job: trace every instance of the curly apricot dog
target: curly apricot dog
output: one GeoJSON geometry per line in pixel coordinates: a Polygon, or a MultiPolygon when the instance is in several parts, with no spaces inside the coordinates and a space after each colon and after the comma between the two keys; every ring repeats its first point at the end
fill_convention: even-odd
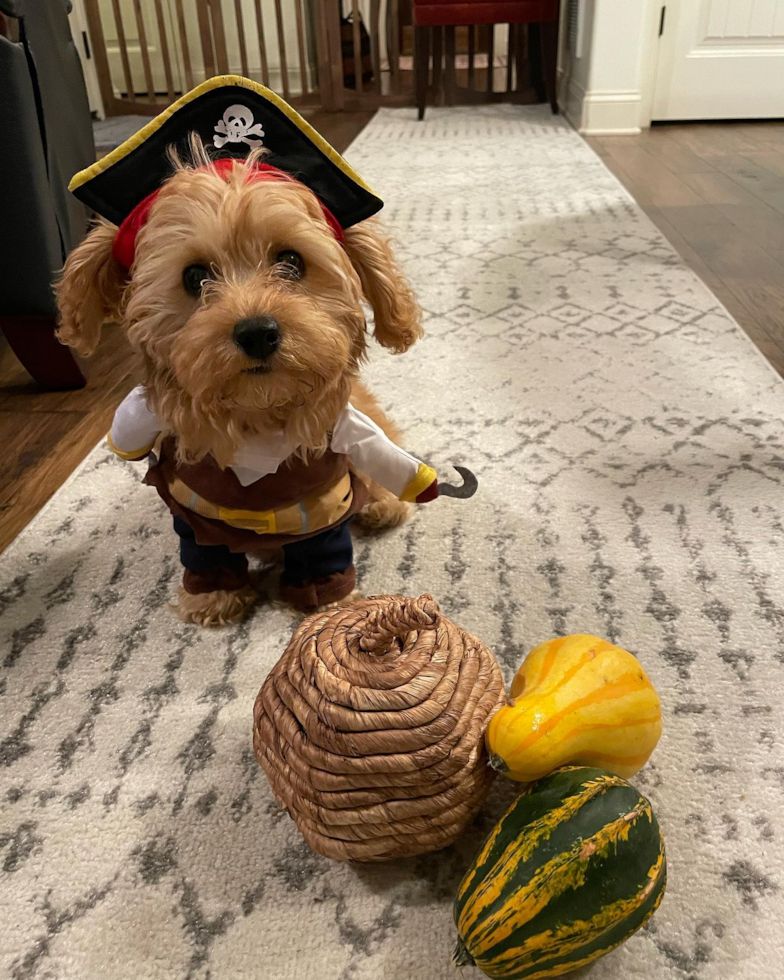
{"type": "Polygon", "coordinates": [[[407,517],[408,501],[424,502],[438,495],[436,473],[396,445],[399,433],[357,378],[368,342],[363,300],[373,308],[373,338],[395,353],[405,352],[422,335],[419,307],[374,218],[336,232],[332,216],[309,186],[263,163],[264,148],[252,149],[245,158],[215,161],[195,135],[187,154],[171,155],[170,173],[135,220],[129,269],[118,260],[118,226],[103,219],[68,259],[58,287],[61,341],[88,355],[96,349],[104,322],[119,321],[143,363],[143,383],[120,405],[108,440],[124,459],[141,459],[156,450],[146,482],[154,484],[174,515],[185,572],[177,609],[183,619],[209,626],[241,619],[256,597],[248,576],[247,553],[283,552],[282,599],[311,610],[344,599],[356,587],[348,522],[357,513],[373,526],[397,525],[407,517]]]}

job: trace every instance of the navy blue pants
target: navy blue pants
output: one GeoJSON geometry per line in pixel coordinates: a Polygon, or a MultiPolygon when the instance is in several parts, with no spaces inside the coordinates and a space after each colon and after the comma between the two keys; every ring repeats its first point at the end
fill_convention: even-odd
{"type": "MultiPolygon", "coordinates": [[[[283,576],[286,583],[293,586],[300,586],[305,583],[329,578],[336,574],[345,572],[353,565],[353,551],[349,520],[338,526],[315,536],[283,546],[284,563],[283,576]]],[[[193,530],[184,519],[174,516],[174,528],[180,539],[180,555],[183,568],[200,576],[224,569],[238,575],[247,574],[247,559],[244,554],[232,552],[226,545],[201,545],[196,542],[193,530]]]]}

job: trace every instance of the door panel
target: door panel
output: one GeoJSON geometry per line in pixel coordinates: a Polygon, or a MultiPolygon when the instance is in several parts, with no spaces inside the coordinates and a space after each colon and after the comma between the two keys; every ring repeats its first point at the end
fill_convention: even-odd
{"type": "Polygon", "coordinates": [[[664,32],[661,38],[652,114],[653,120],[753,118],[784,117],[784,0],[667,0],[664,32]]]}

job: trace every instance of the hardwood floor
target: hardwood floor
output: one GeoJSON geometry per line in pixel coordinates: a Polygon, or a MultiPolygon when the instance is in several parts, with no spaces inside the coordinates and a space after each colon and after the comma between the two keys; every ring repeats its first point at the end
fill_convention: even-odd
{"type": "MultiPolygon", "coordinates": [[[[780,373],[784,374],[784,123],[668,125],[654,128],[639,136],[587,139],[688,263],[720,299],[780,373]]],[[[135,382],[134,360],[118,328],[108,327],[101,347],[90,363],[90,381],[83,391],[44,393],[33,384],[5,345],[0,346],[0,437],[6,447],[4,468],[0,474],[0,550],[4,549],[53,494],[109,428],[114,409],[135,382]]],[[[309,120],[341,153],[372,118],[371,113],[316,113],[309,120]]]]}
{"type": "MultiPolygon", "coordinates": [[[[50,498],[109,429],[115,408],[137,381],[133,355],[118,327],[106,327],[101,346],[88,363],[88,385],[82,390],[66,392],[45,392],[32,382],[0,335],[0,440],[5,446],[3,467],[0,473],[0,552],[4,549],[50,498]]],[[[309,121],[341,153],[372,118],[373,112],[329,113],[322,111],[309,115],[309,121]]]]}
{"type": "Polygon", "coordinates": [[[681,124],[655,126],[638,137],[587,137],[587,141],[630,192],[683,258],[725,305],[780,374],[784,375],[784,122],[681,124]]]}
{"type": "Polygon", "coordinates": [[[107,326],[102,346],[88,364],[89,380],[85,388],[75,391],[45,392],[33,383],[4,342],[0,347],[0,439],[6,447],[4,454],[5,463],[0,475],[0,552],[4,549],[56,491],[75,468],[108,430],[116,406],[134,385],[131,353],[119,328],[107,326]]]}

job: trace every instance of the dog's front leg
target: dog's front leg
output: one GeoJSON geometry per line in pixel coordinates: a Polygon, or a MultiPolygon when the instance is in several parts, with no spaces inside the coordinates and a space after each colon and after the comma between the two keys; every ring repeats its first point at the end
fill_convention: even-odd
{"type": "Polygon", "coordinates": [[[312,612],[335,605],[352,597],[356,583],[356,573],[353,561],[353,548],[349,520],[310,538],[283,546],[283,568],[280,587],[280,599],[301,612],[312,612]]]}
{"type": "Polygon", "coordinates": [[[174,528],[180,539],[180,555],[184,569],[183,582],[177,601],[172,607],[183,622],[192,622],[202,626],[215,626],[224,625],[243,620],[256,600],[257,595],[250,583],[247,558],[244,554],[233,553],[224,545],[208,546],[197,544],[192,528],[181,517],[174,517],[174,528]]]}
{"type": "MultiPolygon", "coordinates": [[[[369,500],[358,516],[358,522],[363,526],[373,530],[398,526],[406,521],[410,513],[409,505],[364,474],[360,474],[368,489],[369,500]]],[[[352,386],[351,401],[356,408],[374,421],[394,443],[402,446],[402,435],[398,427],[385,413],[372,393],[359,381],[352,386]]]]}

